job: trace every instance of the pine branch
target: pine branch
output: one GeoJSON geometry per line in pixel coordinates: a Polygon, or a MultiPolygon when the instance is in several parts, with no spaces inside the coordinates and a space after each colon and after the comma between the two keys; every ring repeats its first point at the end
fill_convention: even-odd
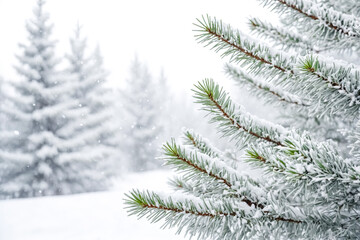
{"type": "Polygon", "coordinates": [[[189,201],[184,204],[182,202],[174,203],[170,197],[168,202],[162,200],[160,196],[154,193],[146,192],[141,192],[138,190],[133,190],[130,192],[131,196],[127,194],[126,195],[129,199],[128,204],[132,204],[137,203],[141,208],[155,209],[175,212],[176,213],[184,213],[198,216],[207,217],[213,218],[223,216],[234,216],[238,215],[234,212],[225,212],[219,211],[215,214],[209,212],[203,211],[198,211],[194,203],[189,201]],[[182,207],[184,205],[187,207],[182,207]],[[185,205],[191,205],[190,206],[185,205]]]}
{"type": "Polygon", "coordinates": [[[237,69],[229,64],[225,64],[225,72],[242,86],[246,86],[249,87],[249,91],[253,91],[258,97],[263,99],[268,102],[284,102],[290,104],[296,105],[302,107],[306,107],[310,106],[305,101],[294,95],[285,91],[282,89],[274,86],[269,83],[260,80],[249,76],[239,69],[237,69]]]}
{"type": "Polygon", "coordinates": [[[327,7],[321,3],[316,3],[306,0],[260,0],[264,6],[268,6],[280,13],[285,13],[288,20],[296,26],[307,32],[313,36],[319,41],[328,41],[332,43],[334,47],[344,46],[348,47],[353,46],[359,47],[358,40],[360,37],[360,33],[359,29],[360,23],[359,19],[351,15],[346,14],[327,7]],[[294,24],[297,22],[301,22],[301,24],[294,24]]]}
{"type": "Polygon", "coordinates": [[[167,160],[166,165],[172,165],[176,167],[181,170],[186,170],[183,168],[179,168],[179,166],[186,167],[190,166],[190,169],[195,169],[200,172],[213,178],[220,182],[224,183],[226,185],[230,188],[232,187],[228,180],[223,177],[217,175],[210,171],[206,170],[204,166],[209,164],[203,158],[199,159],[197,155],[193,155],[187,156],[185,151],[178,146],[177,146],[175,142],[174,141],[171,143],[167,143],[164,147],[165,155],[169,157],[167,160]]]}
{"type": "MultiPolygon", "coordinates": [[[[264,157],[265,156],[261,154],[253,147],[246,151],[247,153],[247,157],[245,160],[250,163],[252,163],[262,169],[266,169],[269,171],[267,172],[283,173],[287,170],[286,168],[286,164],[278,157],[276,157],[272,158],[273,162],[268,159],[264,157]]],[[[291,174],[296,173],[294,172],[290,172],[291,174]]]]}
{"type": "MultiPolygon", "coordinates": [[[[279,150],[284,153],[289,160],[289,164],[284,165],[285,160],[279,157],[271,162],[277,164],[271,166],[272,169],[281,172],[294,174],[297,178],[301,178],[305,176],[302,172],[296,171],[292,168],[287,169],[286,167],[296,163],[301,165],[303,170],[306,169],[306,165],[315,166],[320,169],[313,174],[322,172],[323,177],[316,176],[314,184],[316,184],[323,179],[334,179],[334,175],[340,175],[349,169],[353,169],[353,167],[348,166],[333,148],[333,146],[323,143],[316,143],[308,135],[300,135],[294,132],[285,132],[284,130],[276,129],[282,132],[279,143],[274,145],[279,147],[273,150],[269,156],[275,156],[280,153],[279,150]],[[337,171],[333,172],[334,168],[337,171]]],[[[237,129],[244,131],[247,135],[236,136],[237,139],[250,135],[252,137],[263,140],[262,142],[267,142],[274,143],[274,141],[265,141],[267,136],[270,139],[280,133],[275,131],[266,136],[259,133],[252,134],[245,130],[251,129],[252,133],[257,129],[261,128],[260,122],[254,119],[238,120],[235,115],[236,109],[231,100],[223,90],[211,80],[206,80],[197,85],[196,97],[209,113],[215,115],[214,121],[228,121],[224,124],[221,124],[223,131],[232,131],[226,128],[229,126],[236,126],[237,129]],[[252,123],[251,127],[244,127],[238,123],[248,124],[252,123]]],[[[263,163],[267,163],[264,156],[254,153],[252,158],[263,163]]],[[[343,182],[352,181],[349,177],[340,180],[343,182]]],[[[262,131],[269,131],[269,126],[264,126],[262,131]]],[[[351,171],[349,173],[353,178],[358,175],[351,171]]],[[[272,148],[266,146],[262,148],[271,150],[272,148]]],[[[259,144],[255,141],[254,143],[259,144]]]]}
{"type": "Polygon", "coordinates": [[[204,15],[201,20],[197,18],[198,24],[194,24],[200,29],[194,31],[200,32],[195,36],[200,43],[206,43],[206,46],[211,45],[215,52],[222,51],[222,57],[230,56],[230,61],[237,63],[241,63],[243,66],[247,66],[251,71],[256,73],[265,72],[272,76],[276,76],[284,78],[290,78],[292,74],[294,74],[292,67],[294,60],[292,57],[287,58],[262,44],[263,45],[257,44],[253,41],[248,40],[250,38],[241,33],[237,30],[233,30],[229,25],[225,25],[220,21],[213,19],[208,16],[205,19],[204,15]]]}
{"type": "MultiPolygon", "coordinates": [[[[206,178],[195,178],[189,179],[185,177],[181,176],[175,176],[170,179],[168,183],[174,190],[178,191],[198,197],[209,199],[216,199],[220,200],[223,199],[234,198],[241,199],[241,194],[235,193],[231,191],[224,191],[223,187],[223,183],[216,181],[210,181],[206,178]]],[[[253,188],[260,189],[260,185],[252,179],[248,178],[247,181],[253,188]]],[[[244,184],[248,184],[245,181],[244,184]]]]}
{"type": "MultiPolygon", "coordinates": [[[[314,20],[322,20],[326,26],[336,31],[338,31],[346,35],[355,37],[359,37],[360,36],[354,33],[351,33],[351,30],[345,29],[345,27],[342,27],[333,22],[329,22],[331,21],[325,19],[321,19],[314,14],[305,12],[308,9],[304,8],[303,9],[294,4],[296,2],[302,2],[300,1],[296,1],[280,0],[276,0],[280,3],[290,8],[295,11],[296,11],[305,16],[314,20]],[[292,5],[291,2],[294,2],[292,5]]],[[[303,4],[306,5],[306,4],[307,3],[303,4]]]]}
{"type": "MultiPolygon", "coordinates": [[[[193,91],[195,100],[210,117],[210,122],[216,123],[222,135],[236,141],[240,148],[247,148],[246,162],[262,169],[266,177],[261,176],[255,181],[249,177],[244,177],[236,166],[229,165],[225,154],[199,135],[190,130],[184,130],[184,145],[179,145],[173,141],[163,146],[165,163],[184,175],[172,180],[170,184],[180,191],[170,196],[164,196],[156,193],[133,190],[127,197],[126,203],[131,214],[146,216],[152,221],[165,220],[165,226],[177,226],[180,232],[184,227],[193,236],[197,235],[201,239],[292,239],[296,238],[313,239],[357,239],[359,235],[360,164],[352,155],[350,159],[344,159],[339,153],[338,146],[331,141],[321,142],[314,140],[308,133],[284,128],[255,117],[245,111],[241,106],[236,104],[222,88],[211,80],[206,79],[196,84],[193,91]]],[[[358,118],[360,99],[360,70],[355,66],[328,58],[310,56],[301,57],[282,52],[276,52],[274,48],[259,44],[245,35],[215,19],[203,16],[195,25],[198,41],[221,53],[222,57],[228,56],[232,62],[239,63],[250,71],[250,76],[227,64],[226,71],[242,85],[249,87],[255,94],[272,102],[284,103],[282,106],[296,106],[297,111],[310,117],[333,119],[338,116],[358,118]]],[[[287,41],[283,44],[283,49],[305,49],[316,52],[318,46],[326,46],[324,50],[359,49],[360,22],[357,18],[332,9],[321,7],[329,5],[322,0],[261,0],[266,5],[272,6],[281,13],[285,13],[287,24],[298,28],[305,37],[294,34],[285,29],[280,29],[256,19],[249,21],[254,31],[276,42],[287,41]]],[[[351,154],[360,155],[357,147],[359,134],[348,139],[354,142],[351,154]]]]}
{"type": "MultiPolygon", "coordinates": [[[[140,217],[146,214],[152,214],[148,211],[153,209],[165,212],[173,212],[194,215],[199,217],[222,218],[230,216],[238,218],[246,218],[248,217],[241,205],[235,203],[231,200],[214,201],[210,199],[195,198],[194,200],[185,198],[180,201],[173,200],[170,196],[165,198],[153,192],[145,191],[147,192],[141,192],[138,190],[132,190],[130,194],[126,194],[125,204],[128,205],[130,215],[136,214],[140,216],[140,217]]],[[[264,218],[271,221],[293,223],[298,224],[302,223],[302,221],[284,218],[282,217],[276,217],[269,215],[263,215],[264,218]]],[[[165,216],[160,217],[153,213],[154,217],[152,222],[156,222],[165,216]]]]}
{"type": "Polygon", "coordinates": [[[194,86],[198,90],[193,90],[195,94],[196,103],[199,103],[203,105],[203,109],[213,116],[211,120],[213,122],[220,122],[219,126],[224,135],[235,135],[238,140],[244,144],[249,141],[261,140],[278,146],[283,146],[279,139],[285,130],[281,126],[273,125],[270,127],[263,126],[264,122],[259,120],[242,110],[239,106],[235,105],[225,91],[212,81],[214,80],[206,79],[194,86]]]}
{"type": "MultiPolygon", "coordinates": [[[[207,239],[210,237],[215,237],[221,234],[226,234],[226,229],[221,228],[221,222],[224,220],[236,222],[235,220],[240,218],[249,219],[246,214],[245,211],[240,209],[235,213],[232,204],[225,201],[220,204],[220,202],[211,202],[199,199],[184,199],[183,196],[181,201],[173,200],[173,197],[168,197],[164,198],[155,193],[145,192],[141,192],[137,190],[133,190],[130,194],[126,196],[125,203],[131,215],[135,214],[141,217],[146,215],[151,222],[156,222],[162,219],[166,220],[163,226],[164,228],[167,226],[172,227],[177,225],[179,234],[185,226],[187,228],[185,233],[189,233],[192,236],[197,236],[198,238],[207,239]],[[145,206],[154,206],[152,209],[145,206]]],[[[244,227],[242,230],[238,231],[238,235],[244,235],[249,232],[249,228],[244,227]]]]}
{"type": "Polygon", "coordinates": [[[356,0],[321,0],[320,2],[327,6],[325,7],[336,9],[346,14],[351,14],[357,17],[358,19],[360,16],[360,5],[358,1],[356,0]]]}
{"type": "MultiPolygon", "coordinates": [[[[321,67],[320,64],[320,62],[312,56],[310,56],[301,61],[301,65],[300,69],[306,72],[312,73],[314,75],[320,79],[331,85],[333,87],[339,89],[341,88],[340,84],[336,82],[334,82],[323,76],[318,72],[321,67]]],[[[346,89],[341,89],[347,94],[349,94],[346,89]]],[[[335,78],[334,80],[337,81],[341,81],[342,79],[335,78]]],[[[335,71],[333,70],[327,70],[330,71],[335,71]]],[[[324,67],[326,66],[321,66],[324,67]]]]}
{"type": "Polygon", "coordinates": [[[231,197],[238,197],[235,195],[230,193],[230,194],[224,196],[223,193],[223,184],[215,181],[211,182],[205,182],[202,178],[196,179],[192,179],[190,180],[183,177],[178,176],[174,176],[173,178],[168,181],[169,185],[173,187],[174,190],[180,191],[197,197],[210,198],[218,198],[220,199],[224,197],[224,198],[231,197]]]}
{"type": "Polygon", "coordinates": [[[193,130],[187,129],[183,129],[183,134],[185,135],[184,140],[185,138],[185,144],[190,145],[197,149],[202,153],[208,155],[208,156],[218,158],[222,156],[222,155],[221,151],[210,145],[210,143],[206,140],[203,139],[200,135],[195,133],[193,130]]]}
{"type": "Polygon", "coordinates": [[[272,40],[277,46],[281,45],[283,50],[287,50],[295,48],[298,51],[309,51],[317,53],[324,50],[318,50],[316,46],[315,48],[311,42],[311,41],[306,40],[300,36],[294,33],[289,31],[285,28],[283,28],[278,26],[274,27],[271,23],[264,22],[259,19],[255,18],[250,18],[248,24],[251,30],[259,36],[272,40]]]}
{"type": "MultiPolygon", "coordinates": [[[[297,69],[293,69],[295,62],[294,58],[287,59],[282,57],[282,55],[277,53],[273,54],[268,48],[257,45],[247,40],[242,39],[239,32],[233,30],[228,26],[223,25],[221,21],[219,22],[208,17],[206,20],[203,16],[203,21],[198,20],[201,34],[197,35],[200,42],[207,42],[208,46],[212,44],[216,51],[224,50],[223,56],[230,55],[233,62],[242,62],[244,66],[248,66],[250,70],[256,74],[263,74],[267,73],[267,78],[271,78],[271,81],[275,84],[283,85],[284,89],[296,94],[305,94],[312,99],[311,103],[312,107],[310,112],[315,116],[321,116],[326,113],[335,114],[342,112],[346,112],[346,116],[354,115],[358,108],[357,103],[357,92],[352,93],[341,84],[336,83],[336,79],[340,79],[348,69],[342,69],[338,62],[334,63],[334,68],[340,72],[332,71],[331,79],[319,74],[316,79],[323,81],[326,80],[329,84],[321,84],[312,78],[304,77],[304,71],[297,71],[304,69],[309,70],[311,69],[304,67],[303,63],[300,59],[297,69]],[[329,95],[322,94],[319,89],[326,91],[329,95]],[[337,102],[336,103],[328,101],[330,95],[332,100],[337,102]],[[346,110],[349,104],[351,109],[346,110]],[[334,87],[339,88],[336,92],[334,87]]],[[[347,82],[346,84],[353,89],[357,89],[357,82],[347,82]]],[[[323,68],[326,73],[327,69],[323,68]]],[[[355,72],[355,76],[359,75],[355,72]]]]}
{"type": "MultiPolygon", "coordinates": [[[[227,191],[232,195],[236,194],[238,198],[249,206],[254,206],[257,208],[263,209],[264,205],[256,199],[257,197],[246,184],[247,180],[238,175],[237,171],[228,166],[222,161],[218,159],[212,159],[205,155],[202,155],[196,152],[187,152],[186,149],[179,147],[173,140],[172,144],[168,143],[164,146],[164,152],[166,163],[164,164],[174,167],[178,171],[185,172],[185,178],[186,180],[199,178],[196,173],[200,173],[209,180],[221,183],[228,187],[222,188],[227,191]],[[236,189],[241,185],[243,189],[239,193],[236,189]],[[236,182],[236,186],[232,184],[236,182]]],[[[255,185],[255,181],[252,181],[251,185],[255,185]]],[[[206,185],[212,182],[205,182],[206,185]]]]}
{"type": "Polygon", "coordinates": [[[238,159],[234,158],[230,152],[224,152],[216,148],[211,144],[209,140],[204,138],[199,134],[195,133],[193,130],[187,129],[183,129],[183,132],[185,136],[184,139],[185,139],[184,144],[187,145],[191,146],[202,153],[207,155],[210,157],[218,158],[219,159],[227,164],[231,167],[235,169],[237,169],[238,165],[238,159]]]}
{"type": "MultiPolygon", "coordinates": [[[[309,136],[294,133],[284,139],[286,146],[278,149],[272,149],[260,144],[251,146],[247,151],[247,161],[262,169],[264,169],[269,173],[283,177],[285,182],[289,183],[293,189],[300,189],[294,196],[305,194],[302,189],[304,183],[309,190],[319,191],[321,188],[323,192],[319,195],[314,193],[317,199],[326,198],[326,202],[332,202],[335,207],[339,207],[339,202],[347,204],[348,208],[354,211],[353,208],[357,206],[356,200],[360,195],[359,186],[360,188],[360,173],[353,163],[346,161],[334,151],[333,146],[325,142],[319,143],[314,142],[309,136]],[[349,196],[349,190],[355,195],[349,196]]],[[[342,212],[346,216],[346,212],[342,212]]]]}
{"type": "Polygon", "coordinates": [[[300,74],[304,75],[301,81],[303,82],[298,89],[304,94],[312,98],[316,109],[314,109],[320,116],[330,111],[331,115],[340,114],[345,114],[345,116],[349,116],[356,117],[360,106],[360,95],[358,90],[360,87],[360,72],[353,66],[343,66],[343,63],[335,62],[328,62],[324,59],[320,59],[319,57],[308,56],[301,60],[299,64],[300,74]]]}
{"type": "MultiPolygon", "coordinates": [[[[173,141],[172,143],[167,143],[163,148],[166,162],[165,165],[169,165],[173,167],[179,171],[186,172],[185,179],[191,179],[196,177],[196,172],[201,174],[205,177],[210,177],[211,181],[216,181],[224,184],[227,186],[226,190],[231,190],[230,193],[236,193],[236,189],[232,182],[246,182],[242,177],[237,174],[236,170],[228,166],[220,160],[212,159],[207,156],[194,152],[187,153],[187,151],[179,146],[173,141]]],[[[250,200],[247,196],[239,195],[243,202],[250,206],[254,205],[255,207],[264,208],[264,204],[254,201],[250,200]]],[[[250,191],[248,195],[253,195],[250,191]]]]}

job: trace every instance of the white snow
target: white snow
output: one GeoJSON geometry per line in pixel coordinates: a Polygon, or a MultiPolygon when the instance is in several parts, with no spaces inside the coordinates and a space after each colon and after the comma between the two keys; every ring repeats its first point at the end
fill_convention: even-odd
{"type": "Polygon", "coordinates": [[[151,224],[145,219],[138,220],[135,216],[128,217],[123,203],[124,194],[133,188],[146,189],[158,191],[170,191],[166,183],[168,178],[172,173],[165,171],[153,171],[140,174],[132,174],[116,180],[112,191],[62,196],[7,200],[0,201],[0,239],[13,240],[111,240],[135,240],[139,239],[144,240],[178,240],[188,239],[181,235],[175,235],[175,229],[160,229],[162,223],[151,224]]]}

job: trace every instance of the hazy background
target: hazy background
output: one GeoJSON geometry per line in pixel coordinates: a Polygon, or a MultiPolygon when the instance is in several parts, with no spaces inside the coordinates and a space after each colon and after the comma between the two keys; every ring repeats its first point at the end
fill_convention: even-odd
{"type": "MultiPolygon", "coordinates": [[[[106,0],[65,0],[59,1],[51,0],[46,3],[45,8],[50,14],[50,21],[54,23],[53,38],[59,40],[57,47],[58,55],[69,49],[69,39],[78,21],[83,27],[83,35],[88,36],[89,46],[99,44],[103,54],[106,68],[110,71],[109,81],[115,86],[123,86],[131,60],[136,52],[142,61],[146,62],[148,66],[155,74],[163,68],[172,88],[188,91],[194,83],[206,77],[210,77],[221,81],[224,77],[222,73],[223,64],[217,54],[197,44],[194,37],[193,23],[204,14],[209,14],[244,30],[247,29],[246,21],[249,16],[263,16],[269,14],[264,9],[258,6],[257,1],[241,0],[231,0],[222,2],[211,0],[201,1],[175,1],[155,0],[151,1],[141,0],[124,1],[106,0]]],[[[35,1],[31,0],[0,0],[0,29],[1,33],[0,46],[0,72],[5,78],[16,77],[15,70],[11,67],[17,62],[13,53],[20,53],[17,44],[26,39],[25,20],[32,16],[32,11],[35,1]]]]}

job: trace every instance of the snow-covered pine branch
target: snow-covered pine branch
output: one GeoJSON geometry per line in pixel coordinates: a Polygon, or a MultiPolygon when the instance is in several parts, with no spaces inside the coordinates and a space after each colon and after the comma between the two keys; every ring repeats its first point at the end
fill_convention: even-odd
{"type": "Polygon", "coordinates": [[[211,145],[211,144],[208,140],[203,138],[200,134],[195,133],[194,130],[190,129],[185,129],[184,127],[183,131],[184,137],[184,144],[191,146],[196,149],[202,153],[207,155],[211,157],[220,157],[222,154],[220,150],[211,145]]]}
{"type": "Polygon", "coordinates": [[[264,6],[266,6],[281,14],[286,15],[286,18],[289,24],[296,26],[300,29],[309,33],[309,35],[316,37],[320,41],[328,41],[333,43],[334,48],[350,47],[354,46],[358,48],[360,47],[358,43],[360,36],[360,21],[357,17],[336,10],[325,6],[325,4],[307,0],[260,0],[264,6]]]}
{"type": "Polygon", "coordinates": [[[194,90],[196,102],[202,105],[202,110],[206,111],[211,117],[210,121],[218,124],[220,130],[224,136],[229,136],[233,139],[235,139],[240,147],[246,146],[249,142],[260,141],[279,146],[282,145],[281,140],[286,131],[284,128],[278,125],[268,123],[246,112],[241,106],[234,104],[223,88],[222,88],[211,79],[206,79],[196,85],[194,90]]]}
{"type": "Polygon", "coordinates": [[[319,2],[326,4],[328,6],[338,10],[346,14],[351,14],[357,16],[355,17],[360,17],[360,3],[356,0],[319,0],[319,2]]]}
{"type": "Polygon", "coordinates": [[[314,57],[310,55],[301,59],[299,65],[300,73],[303,77],[299,78],[300,84],[298,89],[303,95],[307,95],[313,99],[313,112],[317,111],[318,116],[328,113],[332,114],[343,114],[350,117],[357,117],[360,106],[360,95],[359,91],[360,87],[360,73],[359,69],[348,63],[344,62],[340,62],[333,59],[326,59],[322,57],[314,57]]]}
{"type": "Polygon", "coordinates": [[[284,50],[291,50],[296,49],[296,51],[300,51],[301,53],[305,53],[309,51],[317,53],[323,50],[318,48],[308,39],[304,39],[304,37],[297,34],[285,28],[278,26],[274,26],[270,23],[262,21],[257,18],[250,18],[248,24],[253,33],[259,35],[257,36],[263,37],[272,41],[274,46],[280,46],[284,50]]]}
{"type": "Polygon", "coordinates": [[[256,19],[250,22],[257,33],[281,46],[282,50],[275,50],[277,46],[269,47],[226,25],[214,18],[206,17],[197,20],[197,40],[225,56],[229,56],[231,61],[244,67],[248,74],[230,65],[226,65],[226,73],[259,97],[268,102],[280,102],[289,119],[284,127],[253,116],[231,100],[227,92],[212,80],[206,79],[195,85],[194,94],[195,99],[219,129],[225,139],[234,141],[239,145],[233,150],[246,149],[245,156],[240,157],[238,162],[231,162],[224,153],[192,130],[184,130],[185,138],[183,145],[172,142],[165,145],[164,161],[183,175],[172,179],[171,184],[181,197],[162,195],[150,192],[133,191],[126,200],[133,214],[165,220],[165,226],[177,226],[179,231],[186,230],[190,235],[216,239],[358,239],[360,235],[360,213],[359,123],[354,126],[359,117],[358,97],[359,87],[358,67],[347,58],[348,49],[358,50],[359,26],[357,17],[348,15],[342,11],[350,5],[356,7],[356,3],[349,0],[348,4],[338,10],[327,7],[335,2],[299,0],[263,0],[264,4],[283,14],[285,25],[281,29],[256,19]],[[259,168],[259,175],[249,177],[240,169],[244,162],[259,168]],[[347,138],[333,133],[343,128],[347,138]],[[307,54],[297,53],[302,47],[307,54]],[[225,212],[222,204],[229,207],[225,212]],[[351,147],[351,151],[346,150],[345,146],[351,147]],[[217,230],[212,229],[216,223],[217,230]]]}
{"type": "Polygon", "coordinates": [[[318,95],[320,94],[308,94],[311,99],[311,105],[316,106],[311,109],[313,116],[321,116],[326,112],[331,115],[336,114],[343,114],[345,111],[348,116],[356,114],[359,105],[357,104],[357,81],[353,81],[345,79],[344,84],[336,82],[350,74],[354,77],[357,77],[357,71],[352,67],[343,68],[342,63],[338,61],[328,61],[334,66],[332,72],[326,69],[325,64],[319,65],[320,69],[324,69],[324,73],[335,75],[327,77],[317,74],[317,78],[305,77],[303,69],[311,70],[314,74],[313,67],[305,68],[308,65],[304,64],[304,58],[292,56],[284,57],[286,54],[270,48],[263,44],[257,44],[249,37],[215,19],[203,17],[196,26],[199,27],[200,34],[196,35],[198,41],[207,45],[211,45],[216,51],[221,51],[223,56],[230,56],[230,61],[234,63],[239,63],[254,75],[259,76],[272,83],[272,85],[278,85],[293,95],[299,95],[313,91],[320,87],[329,94],[318,95]],[[333,103],[328,101],[328,97],[335,99],[333,103]]]}
{"type": "Polygon", "coordinates": [[[234,30],[230,25],[225,25],[223,22],[209,16],[204,16],[200,19],[197,19],[197,23],[193,24],[199,29],[193,30],[197,32],[195,36],[199,43],[209,46],[217,52],[222,52],[221,57],[230,56],[230,62],[242,64],[241,65],[248,68],[250,72],[263,75],[268,75],[268,77],[277,77],[284,81],[291,77],[294,73],[293,66],[295,59],[292,57],[283,55],[273,49],[271,49],[264,44],[258,44],[248,36],[238,30],[234,30]]]}
{"type": "MultiPolygon", "coordinates": [[[[152,192],[144,192],[137,190],[132,190],[127,196],[126,204],[128,205],[129,213],[138,215],[140,217],[146,216],[152,223],[164,218],[170,219],[163,225],[164,228],[169,226],[178,225],[180,231],[185,228],[187,233],[193,236],[205,239],[219,235],[224,237],[228,236],[227,226],[220,227],[224,221],[231,223],[239,222],[242,227],[251,220],[253,214],[249,214],[245,209],[249,209],[244,205],[239,204],[235,205],[232,200],[214,201],[193,197],[184,197],[180,195],[172,196],[165,196],[152,192]],[[238,221],[239,219],[243,219],[243,221],[238,221]]],[[[250,235],[250,232],[254,232],[249,228],[243,227],[242,230],[236,233],[237,236],[243,236],[250,235]]]]}
{"type": "Polygon", "coordinates": [[[309,107],[308,101],[301,99],[297,96],[292,94],[285,91],[279,87],[277,87],[270,83],[249,75],[245,73],[240,69],[233,66],[229,64],[225,64],[225,73],[238,83],[242,87],[247,87],[247,90],[252,93],[256,96],[263,99],[267,103],[271,103],[276,104],[281,103],[285,103],[285,105],[295,105],[299,107],[309,107]]]}
{"type": "MultiPolygon", "coordinates": [[[[317,143],[308,136],[296,133],[257,118],[246,112],[241,110],[239,106],[235,105],[223,90],[211,80],[205,80],[196,86],[199,91],[195,91],[197,102],[202,104],[204,110],[208,111],[211,116],[211,121],[219,124],[222,133],[227,136],[240,142],[239,146],[245,146],[251,144],[257,144],[252,149],[262,149],[267,156],[272,158],[272,161],[266,161],[266,157],[260,155],[255,151],[248,151],[250,158],[263,166],[263,168],[267,168],[287,174],[292,178],[298,178],[302,180],[314,179],[311,176],[314,172],[316,181],[314,183],[323,183],[328,180],[335,181],[335,184],[346,184],[341,188],[356,189],[359,173],[355,170],[355,166],[346,163],[338,153],[332,149],[334,146],[327,143],[317,143]],[[268,144],[264,145],[260,143],[270,143],[277,148],[271,148],[268,144]],[[310,175],[304,175],[304,172],[310,172],[310,175]],[[322,177],[318,177],[321,171],[322,177]],[[285,168],[291,165],[290,169],[285,168]]],[[[337,192],[332,194],[337,197],[333,201],[335,202],[344,197],[337,192]]],[[[355,198],[349,199],[350,203],[354,201],[355,198]]],[[[359,193],[353,193],[359,197],[359,193]]]]}
{"type": "MultiPolygon", "coordinates": [[[[219,200],[175,194],[168,196],[163,194],[146,191],[133,190],[127,195],[126,203],[130,215],[136,215],[140,217],[146,216],[151,222],[156,222],[162,219],[169,219],[163,224],[163,228],[177,225],[180,232],[184,227],[186,232],[192,236],[196,236],[200,238],[235,239],[241,239],[276,236],[291,236],[291,233],[287,232],[287,228],[295,228],[299,235],[302,231],[303,236],[310,236],[315,232],[318,227],[310,222],[302,224],[300,221],[273,216],[269,214],[263,214],[258,209],[250,208],[245,204],[240,204],[234,199],[219,200]],[[262,229],[269,230],[265,234],[259,231],[262,229]]],[[[318,235],[323,236],[326,234],[318,232],[318,235]]]]}
{"type": "Polygon", "coordinates": [[[323,192],[317,198],[326,198],[326,201],[331,202],[338,207],[338,205],[346,205],[349,211],[357,207],[356,201],[360,198],[360,192],[358,189],[359,185],[360,173],[355,164],[344,159],[338,154],[333,145],[326,142],[315,142],[308,136],[295,133],[287,136],[284,140],[286,146],[278,148],[269,148],[261,144],[253,145],[247,151],[248,158],[247,161],[253,163],[257,166],[275,175],[280,175],[284,178],[284,182],[288,182],[294,189],[299,188],[299,191],[292,196],[305,195],[304,185],[310,191],[319,191],[320,188],[323,192]],[[348,192],[352,192],[351,197],[347,196],[348,192]]]}

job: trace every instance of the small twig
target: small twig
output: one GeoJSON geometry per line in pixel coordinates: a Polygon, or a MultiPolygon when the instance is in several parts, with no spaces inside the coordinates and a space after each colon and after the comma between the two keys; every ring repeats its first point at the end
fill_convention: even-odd
{"type": "Polygon", "coordinates": [[[316,76],[322,80],[328,83],[332,86],[336,88],[340,88],[342,90],[346,93],[349,94],[349,93],[345,88],[341,87],[341,85],[334,82],[332,82],[328,79],[323,76],[322,76],[316,72],[315,73],[315,69],[313,68],[308,68],[309,71],[316,76]]]}
{"type": "MultiPolygon", "coordinates": [[[[191,166],[199,171],[208,175],[225,184],[230,188],[232,188],[232,186],[227,180],[212,173],[200,167],[186,159],[182,157],[178,154],[176,152],[176,158],[180,160],[191,166]]],[[[245,202],[248,206],[250,206],[254,205],[255,207],[263,209],[265,207],[264,205],[260,203],[254,202],[250,200],[243,196],[241,201],[245,202]]]]}
{"type": "Polygon", "coordinates": [[[270,65],[279,70],[283,72],[289,72],[292,74],[294,74],[293,70],[287,70],[266,60],[265,59],[258,56],[237,45],[222,37],[222,36],[215,32],[210,29],[211,28],[206,27],[206,31],[211,34],[217,37],[222,41],[225,42],[235,48],[242,52],[246,55],[259,61],[266,64],[270,65]]]}
{"type": "Polygon", "coordinates": [[[225,117],[230,120],[232,124],[236,125],[239,129],[242,129],[253,136],[254,136],[257,138],[262,139],[269,142],[273,143],[279,146],[284,146],[281,142],[274,140],[267,136],[267,137],[260,136],[260,135],[249,130],[239,124],[240,123],[235,122],[235,120],[229,116],[216,100],[213,97],[211,93],[209,93],[208,96],[209,98],[216,106],[222,113],[224,116],[225,117]]]}
{"type": "MultiPolygon", "coordinates": [[[[159,210],[172,211],[178,213],[183,213],[192,214],[198,216],[210,217],[211,218],[226,216],[237,216],[237,213],[235,212],[228,213],[220,212],[216,212],[216,214],[199,212],[188,210],[183,210],[175,208],[171,208],[162,206],[157,206],[150,204],[142,204],[143,209],[144,208],[159,209],[159,210]]],[[[276,218],[269,216],[271,220],[287,222],[292,223],[302,223],[302,221],[284,218],[282,217],[276,217],[276,218]]]]}

